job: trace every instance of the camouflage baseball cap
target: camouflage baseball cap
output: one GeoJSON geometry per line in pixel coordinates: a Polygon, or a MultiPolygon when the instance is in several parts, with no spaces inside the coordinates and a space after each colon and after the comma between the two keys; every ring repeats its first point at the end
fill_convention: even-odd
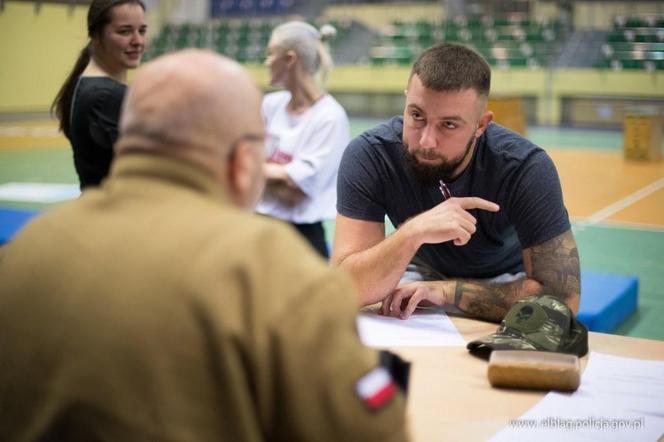
{"type": "Polygon", "coordinates": [[[467,347],[472,353],[482,357],[488,358],[492,350],[535,350],[575,354],[580,357],[585,355],[588,350],[588,343],[587,328],[575,318],[574,314],[566,305],[556,298],[548,295],[528,297],[516,303],[507,313],[496,333],[481,338],[468,343],[467,347]]]}

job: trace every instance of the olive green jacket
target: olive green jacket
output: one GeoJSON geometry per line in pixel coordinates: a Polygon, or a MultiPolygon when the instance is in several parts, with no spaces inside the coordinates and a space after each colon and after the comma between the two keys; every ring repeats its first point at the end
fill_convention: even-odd
{"type": "Polygon", "coordinates": [[[211,177],[191,165],[165,158],[136,153],[119,156],[102,188],[86,191],[79,199],[52,209],[29,224],[0,254],[0,440],[161,441],[253,441],[257,440],[318,441],[403,440],[406,434],[403,396],[399,393],[380,409],[372,412],[355,393],[358,380],[378,365],[377,353],[360,345],[355,324],[357,300],[346,277],[325,265],[294,232],[282,224],[235,208],[211,177]]]}

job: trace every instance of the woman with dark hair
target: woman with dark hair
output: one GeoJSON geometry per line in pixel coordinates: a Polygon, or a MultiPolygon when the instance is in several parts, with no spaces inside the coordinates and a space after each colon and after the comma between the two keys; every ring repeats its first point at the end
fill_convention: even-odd
{"type": "Polygon", "coordinates": [[[98,185],[108,173],[113,155],[113,145],[117,137],[117,129],[122,101],[126,90],[127,70],[138,66],[144,50],[146,29],[144,3],[139,0],[93,0],[88,11],[87,21],[89,41],[81,52],[73,69],[58,93],[51,108],[60,123],[60,128],[72,145],[75,168],[79,177],[81,188],[98,185]]]}

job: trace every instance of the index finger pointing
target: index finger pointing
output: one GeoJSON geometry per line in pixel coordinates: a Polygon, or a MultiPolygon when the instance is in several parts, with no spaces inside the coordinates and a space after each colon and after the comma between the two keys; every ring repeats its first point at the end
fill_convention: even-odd
{"type": "Polygon", "coordinates": [[[486,210],[492,212],[497,212],[501,208],[497,204],[479,197],[464,197],[462,198],[457,198],[460,206],[464,209],[479,209],[486,210]]]}

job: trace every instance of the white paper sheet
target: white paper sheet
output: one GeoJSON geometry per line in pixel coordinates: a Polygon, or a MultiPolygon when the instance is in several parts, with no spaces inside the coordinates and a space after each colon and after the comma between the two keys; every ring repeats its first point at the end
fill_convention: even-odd
{"type": "Polygon", "coordinates": [[[80,194],[80,190],[79,185],[75,184],[33,183],[25,183],[12,182],[0,185],[0,200],[9,201],[35,202],[42,203],[52,203],[77,198],[80,194]]]}
{"type": "Polygon", "coordinates": [[[634,412],[658,415],[664,419],[664,361],[641,360],[593,352],[584,371],[583,381],[580,387],[572,396],[599,398],[603,400],[620,402],[621,408],[634,412]]]}
{"type": "Polygon", "coordinates": [[[664,433],[664,361],[650,361],[614,356],[593,352],[590,356],[578,390],[571,394],[549,393],[538,404],[490,440],[495,441],[556,441],[588,441],[592,440],[613,441],[657,441],[664,433]]]}
{"type": "Polygon", "coordinates": [[[398,318],[382,316],[374,312],[363,311],[359,315],[357,321],[359,334],[363,343],[368,346],[382,348],[401,346],[465,346],[466,342],[443,310],[417,310],[410,318],[403,320],[398,318]]]}

